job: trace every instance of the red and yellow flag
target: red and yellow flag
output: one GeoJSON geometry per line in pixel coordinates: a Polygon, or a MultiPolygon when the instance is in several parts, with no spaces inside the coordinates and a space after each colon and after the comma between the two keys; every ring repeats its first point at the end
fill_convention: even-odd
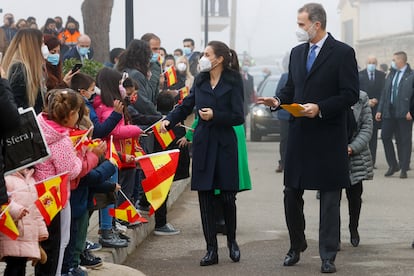
{"type": "Polygon", "coordinates": [[[185,97],[189,95],[189,88],[186,86],[184,87],[179,90],[180,96],[180,100],[184,99],[185,97]]]}
{"type": "Polygon", "coordinates": [[[121,160],[116,150],[115,145],[114,146],[112,135],[109,144],[111,144],[107,147],[107,151],[105,157],[105,158],[110,161],[116,166],[119,167],[121,163],[121,160]]]}
{"type": "Polygon", "coordinates": [[[84,135],[88,133],[88,130],[87,130],[74,129],[69,131],[69,136],[73,143],[73,146],[77,145],[80,140],[84,137],[84,135]]]}
{"type": "Polygon", "coordinates": [[[53,219],[62,209],[62,205],[59,198],[58,194],[57,189],[54,185],[42,195],[35,202],[35,204],[39,210],[43,217],[47,225],[49,225],[53,219]]]}
{"type": "Polygon", "coordinates": [[[9,213],[8,210],[8,204],[5,204],[1,206],[0,228],[0,232],[1,232],[13,240],[16,240],[19,235],[19,232],[17,227],[13,219],[9,213]]]}
{"type": "Polygon", "coordinates": [[[135,207],[131,205],[131,203],[127,200],[126,200],[117,208],[110,208],[109,210],[109,214],[114,217],[121,220],[131,223],[138,222],[146,223],[149,221],[148,220],[140,216],[135,207]]]}
{"type": "Polygon", "coordinates": [[[37,191],[39,198],[52,188],[55,186],[58,197],[60,203],[62,207],[66,206],[66,205],[68,198],[68,184],[69,178],[68,173],[64,173],[47,179],[35,184],[35,187],[37,191]]]}
{"type": "Polygon", "coordinates": [[[177,78],[176,71],[174,66],[170,66],[172,67],[167,68],[164,74],[165,74],[165,78],[167,82],[167,86],[169,87],[177,83],[177,78]]]}
{"type": "Polygon", "coordinates": [[[175,135],[173,131],[171,130],[170,130],[165,133],[161,133],[160,130],[161,125],[161,121],[159,121],[155,124],[154,124],[152,128],[155,136],[157,140],[161,146],[163,150],[165,150],[171,142],[175,139],[175,135]]]}
{"type": "Polygon", "coordinates": [[[139,158],[137,158],[146,177],[142,182],[142,186],[148,201],[155,212],[165,201],[170,189],[176,170],[178,164],[179,152],[178,148],[173,150],[167,151],[152,154],[148,154],[139,158]]]}

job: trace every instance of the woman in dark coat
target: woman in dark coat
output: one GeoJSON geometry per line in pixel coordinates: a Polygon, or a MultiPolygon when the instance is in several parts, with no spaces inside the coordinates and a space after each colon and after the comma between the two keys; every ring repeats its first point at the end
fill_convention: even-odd
{"type": "Polygon", "coordinates": [[[166,128],[172,127],[192,113],[195,106],[200,118],[199,122],[194,132],[193,143],[192,179],[191,188],[198,191],[201,217],[204,235],[207,245],[207,253],[200,261],[201,266],[218,264],[217,245],[214,210],[214,189],[221,189],[220,197],[223,203],[225,222],[227,226],[227,241],[230,252],[230,257],[234,262],[238,262],[240,258],[240,251],[235,239],[236,233],[236,194],[239,189],[237,138],[232,127],[244,123],[243,102],[243,85],[239,70],[237,55],[222,42],[212,41],[207,46],[199,63],[201,72],[197,77],[189,95],[184,99],[182,104],[175,108],[163,121],[162,130],[166,132],[166,128]]]}
{"type": "MultiPolygon", "coordinates": [[[[7,80],[3,78],[5,74],[2,68],[0,66],[0,104],[2,108],[0,110],[0,123],[1,135],[0,140],[1,146],[3,149],[2,139],[4,138],[3,136],[6,132],[20,126],[19,125],[19,115],[16,104],[15,104],[11,90],[7,80]]],[[[8,202],[8,198],[4,178],[4,157],[2,153],[0,155],[0,206],[8,202]]]]}

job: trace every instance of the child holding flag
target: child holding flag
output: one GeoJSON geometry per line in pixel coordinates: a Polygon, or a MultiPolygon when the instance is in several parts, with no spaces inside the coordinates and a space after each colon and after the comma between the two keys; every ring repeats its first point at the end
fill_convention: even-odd
{"type": "Polygon", "coordinates": [[[34,169],[25,169],[5,177],[6,185],[10,200],[9,206],[9,212],[14,221],[16,222],[19,235],[15,240],[10,237],[0,233],[0,258],[6,262],[5,275],[25,275],[26,269],[26,262],[29,260],[38,260],[45,261],[45,259],[41,260],[41,254],[39,242],[48,238],[48,232],[42,216],[37,208],[34,208],[34,203],[38,198],[37,192],[34,186],[35,182],[33,177],[34,169]]]}
{"type": "MultiPolygon", "coordinates": [[[[44,133],[46,141],[51,152],[51,157],[46,161],[35,166],[36,170],[34,176],[37,182],[68,171],[69,179],[72,183],[70,184],[76,186],[79,179],[89,171],[84,169],[86,163],[90,169],[94,167],[98,164],[98,157],[91,149],[81,154],[75,153],[74,146],[69,136],[69,131],[77,126],[84,116],[86,108],[82,97],[77,93],[72,90],[55,89],[48,92],[46,96],[46,107],[45,111],[38,115],[38,121],[44,133]]],[[[62,211],[56,215],[48,227],[49,234],[49,238],[41,243],[46,252],[49,257],[46,263],[36,265],[35,269],[36,275],[51,275],[60,274],[63,259],[64,251],[69,241],[70,235],[70,216],[71,211],[69,201],[62,203],[63,207],[62,211]]],[[[67,191],[71,190],[68,184],[67,191]]],[[[67,194],[65,197],[70,198],[67,194]]]]}
{"type": "MultiPolygon", "coordinates": [[[[143,131],[138,126],[129,124],[129,117],[125,107],[123,117],[111,133],[116,150],[116,151],[121,152],[119,168],[119,181],[122,190],[129,200],[132,200],[133,192],[135,184],[136,168],[134,152],[134,148],[132,145],[132,140],[138,138],[143,131]]],[[[122,85],[122,75],[117,71],[107,68],[103,68],[98,72],[97,79],[97,84],[101,91],[100,97],[96,97],[94,103],[94,107],[100,121],[104,121],[112,112],[114,108],[113,105],[114,98],[123,102],[126,95],[125,89],[122,85]]],[[[121,194],[118,199],[118,204],[121,205],[126,199],[121,194]]]]}

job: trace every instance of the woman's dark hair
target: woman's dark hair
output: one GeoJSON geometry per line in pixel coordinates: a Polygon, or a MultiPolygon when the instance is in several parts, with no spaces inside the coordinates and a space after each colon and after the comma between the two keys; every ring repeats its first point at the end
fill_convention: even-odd
{"type": "Polygon", "coordinates": [[[223,57],[223,69],[228,69],[233,70],[239,72],[239,63],[238,59],[237,54],[234,50],[230,49],[225,43],[218,41],[211,41],[207,44],[213,49],[213,51],[216,57],[223,57]]]}
{"type": "Polygon", "coordinates": [[[118,100],[123,101],[120,94],[119,87],[119,83],[122,78],[121,73],[113,69],[105,67],[98,72],[96,79],[96,85],[101,89],[101,95],[102,103],[108,106],[112,107],[114,100],[118,100]]]}
{"type": "Polygon", "coordinates": [[[150,59],[152,55],[152,52],[149,46],[148,42],[141,40],[133,39],[129,44],[126,50],[120,55],[119,60],[117,66],[117,70],[122,71],[128,68],[137,70],[141,72],[145,77],[147,74],[149,69],[149,65],[150,59]]]}

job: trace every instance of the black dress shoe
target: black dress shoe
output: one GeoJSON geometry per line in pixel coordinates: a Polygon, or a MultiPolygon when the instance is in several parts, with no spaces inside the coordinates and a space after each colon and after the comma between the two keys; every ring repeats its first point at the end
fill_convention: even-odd
{"type": "Polygon", "coordinates": [[[321,271],[323,273],[334,273],[336,272],[336,268],[334,262],[330,260],[322,260],[321,271]]]}
{"type": "Polygon", "coordinates": [[[359,234],[357,230],[352,230],[354,231],[351,231],[350,241],[353,247],[357,247],[359,245],[360,239],[359,234]]]}
{"type": "Polygon", "coordinates": [[[229,253],[230,258],[234,261],[232,262],[239,262],[240,260],[240,256],[241,256],[239,247],[236,241],[233,241],[228,243],[229,253]]]}
{"type": "Polygon", "coordinates": [[[290,249],[285,257],[283,264],[285,266],[292,266],[297,263],[300,259],[300,252],[304,252],[307,248],[307,244],[306,241],[305,241],[300,250],[296,250],[290,249]]]}
{"type": "Polygon", "coordinates": [[[389,176],[392,176],[395,172],[399,171],[399,168],[397,167],[390,167],[386,173],[383,175],[387,177],[389,176]]]}
{"type": "Polygon", "coordinates": [[[403,170],[401,170],[399,178],[400,177],[402,179],[406,179],[407,177],[407,172],[403,170]]]}
{"type": "Polygon", "coordinates": [[[218,264],[218,256],[217,251],[211,250],[212,251],[207,251],[206,255],[200,260],[200,266],[207,266],[211,265],[218,264]]]}

